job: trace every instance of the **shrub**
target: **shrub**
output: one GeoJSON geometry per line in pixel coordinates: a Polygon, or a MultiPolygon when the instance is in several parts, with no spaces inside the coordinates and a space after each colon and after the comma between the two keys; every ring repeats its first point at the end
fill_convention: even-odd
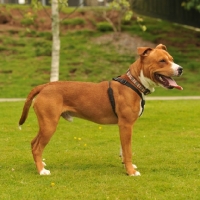
{"type": "Polygon", "coordinates": [[[101,23],[97,23],[96,27],[97,25],[97,30],[103,32],[112,31],[113,29],[111,25],[107,22],[99,22],[101,23]]]}
{"type": "Polygon", "coordinates": [[[34,24],[33,20],[25,18],[21,20],[21,24],[25,26],[29,26],[34,24]]]}
{"type": "Polygon", "coordinates": [[[34,25],[36,17],[36,15],[32,14],[34,13],[29,12],[25,14],[23,19],[21,20],[21,24],[25,26],[27,26],[34,25]]]}
{"type": "Polygon", "coordinates": [[[61,24],[66,25],[74,26],[79,25],[84,25],[85,24],[85,20],[81,18],[75,18],[73,19],[66,19],[61,22],[61,24]]]}

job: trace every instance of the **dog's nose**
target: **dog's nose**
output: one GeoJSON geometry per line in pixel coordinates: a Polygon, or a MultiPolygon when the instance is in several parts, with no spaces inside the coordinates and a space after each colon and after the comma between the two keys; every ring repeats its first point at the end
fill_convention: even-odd
{"type": "Polygon", "coordinates": [[[181,75],[183,72],[183,68],[180,66],[179,65],[178,71],[178,75],[181,75]]]}

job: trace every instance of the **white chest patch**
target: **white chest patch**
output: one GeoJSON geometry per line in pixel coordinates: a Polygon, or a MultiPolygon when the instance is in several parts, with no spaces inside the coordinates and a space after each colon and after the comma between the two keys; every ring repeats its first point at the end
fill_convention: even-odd
{"type": "Polygon", "coordinates": [[[141,105],[141,103],[142,99],[140,102],[140,110],[138,116],[141,116],[143,111],[143,109],[141,105]]]}
{"type": "Polygon", "coordinates": [[[150,79],[144,76],[143,71],[141,70],[139,78],[141,82],[145,87],[151,91],[151,93],[155,91],[154,87],[156,87],[157,86],[155,82],[154,82],[150,79]]]}
{"type": "MultiPolygon", "coordinates": [[[[142,107],[142,98],[140,101],[140,108],[138,116],[142,116],[145,106],[144,104],[142,107]]],[[[142,93],[143,100],[145,101],[145,97],[142,93]]]]}

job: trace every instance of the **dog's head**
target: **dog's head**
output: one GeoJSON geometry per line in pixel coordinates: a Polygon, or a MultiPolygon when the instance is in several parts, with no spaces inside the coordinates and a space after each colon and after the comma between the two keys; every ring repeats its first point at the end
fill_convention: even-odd
{"type": "Polygon", "coordinates": [[[138,49],[138,53],[140,57],[139,61],[141,66],[140,77],[141,82],[148,88],[152,88],[158,85],[168,89],[172,89],[175,88],[180,90],[184,89],[181,86],[177,85],[176,81],[171,77],[176,76],[180,76],[183,72],[183,68],[180,66],[174,63],[173,58],[167,51],[166,46],[160,44],[154,49],[147,47],[139,47],[138,49]]]}

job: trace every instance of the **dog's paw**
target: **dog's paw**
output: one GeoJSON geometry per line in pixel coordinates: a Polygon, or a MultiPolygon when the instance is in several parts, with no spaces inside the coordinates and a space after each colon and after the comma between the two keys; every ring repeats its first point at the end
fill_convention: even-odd
{"type": "MultiPolygon", "coordinates": [[[[137,166],[134,164],[132,164],[133,168],[136,169],[137,169],[137,166]]],[[[124,169],[125,168],[125,164],[123,162],[122,164],[124,165],[124,169]]]]}
{"type": "Polygon", "coordinates": [[[133,168],[136,169],[137,169],[137,166],[134,164],[132,164],[133,168]]]}
{"type": "Polygon", "coordinates": [[[49,170],[47,170],[44,168],[40,171],[40,175],[50,175],[51,174],[49,170]]]}
{"type": "Polygon", "coordinates": [[[136,173],[129,175],[132,176],[141,176],[140,172],[138,171],[134,172],[136,173]]]}

